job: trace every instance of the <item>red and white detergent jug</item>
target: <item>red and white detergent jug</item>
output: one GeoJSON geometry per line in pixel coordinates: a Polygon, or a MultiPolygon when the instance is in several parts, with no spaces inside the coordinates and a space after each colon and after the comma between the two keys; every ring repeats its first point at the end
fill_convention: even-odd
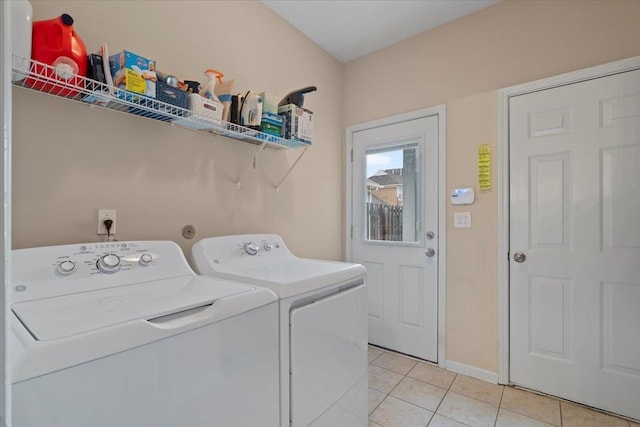
{"type": "Polygon", "coordinates": [[[62,96],[72,97],[77,95],[78,91],[65,88],[59,83],[82,87],[84,83],[82,77],[86,77],[88,61],[85,44],[73,29],[73,18],[67,14],[63,14],[57,18],[33,22],[32,41],[32,59],[51,66],[52,68],[42,66],[35,64],[31,66],[31,72],[39,75],[27,78],[25,83],[36,89],[62,96]]]}

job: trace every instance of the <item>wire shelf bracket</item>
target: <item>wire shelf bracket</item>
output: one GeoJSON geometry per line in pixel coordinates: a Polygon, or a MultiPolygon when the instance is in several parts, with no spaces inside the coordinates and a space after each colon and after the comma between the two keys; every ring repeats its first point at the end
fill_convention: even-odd
{"type": "Polygon", "coordinates": [[[297,158],[292,164],[289,169],[284,175],[277,185],[274,187],[277,194],[279,192],[280,188],[283,183],[293,170],[301,159],[304,154],[309,150],[306,146],[301,152],[297,158]]]}

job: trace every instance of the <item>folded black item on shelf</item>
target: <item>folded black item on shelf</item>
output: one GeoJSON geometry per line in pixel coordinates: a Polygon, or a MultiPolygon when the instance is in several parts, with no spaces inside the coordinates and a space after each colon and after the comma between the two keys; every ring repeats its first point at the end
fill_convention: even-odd
{"type": "Polygon", "coordinates": [[[235,124],[239,124],[240,118],[240,111],[241,99],[240,95],[232,95],[231,100],[231,105],[229,117],[229,122],[235,124]]]}
{"type": "Polygon", "coordinates": [[[102,56],[98,54],[93,53],[88,55],[88,61],[89,69],[88,76],[92,79],[100,83],[107,84],[106,80],[103,63],[102,56]]]}

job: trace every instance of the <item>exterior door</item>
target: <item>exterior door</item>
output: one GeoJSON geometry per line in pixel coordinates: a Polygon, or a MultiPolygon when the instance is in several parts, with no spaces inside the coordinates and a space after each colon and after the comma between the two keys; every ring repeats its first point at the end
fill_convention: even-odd
{"type": "Polygon", "coordinates": [[[367,270],[369,337],[370,343],[428,360],[437,362],[438,324],[438,187],[438,115],[358,131],[353,134],[352,197],[352,260],[364,265],[367,270]]]}
{"type": "Polygon", "coordinates": [[[640,417],[640,72],[637,70],[510,98],[509,109],[510,147],[510,382],[634,418],[640,417]]]}

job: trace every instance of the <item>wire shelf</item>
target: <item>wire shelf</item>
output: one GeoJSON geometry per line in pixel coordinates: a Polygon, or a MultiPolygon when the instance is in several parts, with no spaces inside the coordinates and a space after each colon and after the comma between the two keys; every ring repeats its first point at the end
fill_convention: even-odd
{"type": "Polygon", "coordinates": [[[293,148],[309,148],[310,144],[295,140],[286,139],[228,122],[215,120],[195,115],[189,110],[145,96],[114,87],[82,76],[60,77],[55,68],[47,64],[13,55],[12,62],[12,75],[13,85],[19,87],[69,99],[86,104],[120,111],[173,124],[185,128],[207,131],[219,135],[259,145],[263,148],[282,150],[293,148]]]}

